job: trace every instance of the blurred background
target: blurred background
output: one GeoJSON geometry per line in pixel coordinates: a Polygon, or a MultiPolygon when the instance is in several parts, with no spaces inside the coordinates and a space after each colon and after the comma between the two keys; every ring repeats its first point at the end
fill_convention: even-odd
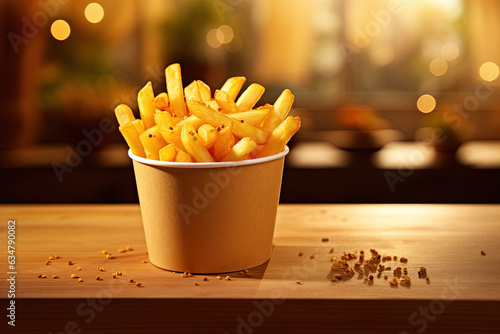
{"type": "Polygon", "coordinates": [[[132,165],[114,117],[114,107],[120,103],[129,103],[138,117],[136,97],[139,90],[148,80],[152,82],[156,94],[165,90],[164,68],[171,63],[180,62],[185,86],[195,79],[202,79],[214,89],[221,87],[228,76],[247,76],[246,86],[255,81],[267,88],[260,104],[274,102],[284,88],[289,88],[296,97],[292,114],[302,116],[302,128],[289,145],[292,150],[286,160],[281,198],[282,203],[318,202],[355,203],[500,203],[500,1],[494,0],[189,0],[100,0],[96,2],[77,0],[0,0],[2,44],[0,54],[1,87],[0,92],[0,203],[115,203],[138,202],[132,165]]]}

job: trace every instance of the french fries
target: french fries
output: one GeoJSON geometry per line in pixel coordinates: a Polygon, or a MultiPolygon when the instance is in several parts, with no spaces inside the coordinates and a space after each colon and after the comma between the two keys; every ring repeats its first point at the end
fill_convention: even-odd
{"type": "Polygon", "coordinates": [[[155,160],[159,160],[159,153],[160,149],[167,145],[163,138],[159,130],[158,126],[156,125],[144,131],[139,137],[142,144],[147,158],[155,160]]]}
{"type": "Polygon", "coordinates": [[[144,127],[146,130],[155,125],[154,120],[154,116],[156,109],[154,102],[154,95],[152,85],[150,81],[138,92],[138,105],[141,117],[144,127]]]}
{"type": "Polygon", "coordinates": [[[249,137],[243,138],[229,150],[228,154],[221,161],[236,161],[245,160],[249,158],[251,153],[257,148],[257,144],[249,137]]]}
{"type": "Polygon", "coordinates": [[[289,116],[286,120],[282,122],[279,126],[275,128],[269,140],[262,148],[258,153],[256,157],[263,157],[273,155],[279,153],[285,149],[286,144],[297,131],[300,127],[300,118],[296,117],[289,116]]]}
{"type": "Polygon", "coordinates": [[[135,118],[131,109],[128,105],[124,104],[119,104],[115,109],[115,115],[118,121],[119,125],[122,125],[126,123],[131,122],[135,120],[135,118]]]}
{"type": "Polygon", "coordinates": [[[214,94],[214,99],[217,103],[218,107],[219,105],[221,109],[220,111],[224,113],[236,113],[238,110],[236,104],[226,92],[221,90],[216,90],[214,94]]]}
{"type": "Polygon", "coordinates": [[[205,147],[209,149],[213,147],[218,136],[217,133],[216,128],[209,124],[204,124],[198,128],[198,135],[202,143],[205,147]]]}
{"type": "Polygon", "coordinates": [[[216,161],[221,161],[229,152],[235,142],[234,136],[232,132],[233,128],[233,121],[227,126],[221,125],[221,127],[216,128],[219,132],[218,136],[214,144],[214,157],[216,161]]]}
{"type": "Polygon", "coordinates": [[[211,90],[209,86],[207,84],[200,80],[197,80],[198,88],[199,89],[202,100],[202,102],[206,102],[211,100],[211,90]]]}
{"type": "Polygon", "coordinates": [[[232,100],[235,101],[237,96],[247,78],[243,77],[232,77],[228,79],[227,80],[222,87],[221,90],[227,93],[232,100]]]}
{"type": "Polygon", "coordinates": [[[170,109],[169,104],[169,100],[168,95],[166,92],[162,92],[155,97],[154,102],[156,108],[161,110],[165,111],[170,109]]]}
{"type": "Polygon", "coordinates": [[[127,105],[121,104],[115,108],[115,115],[120,125],[119,129],[133,154],[150,159],[171,162],[214,162],[239,161],[273,155],[283,151],[287,143],[300,127],[300,119],[296,117],[287,117],[294,100],[294,95],[286,88],[273,105],[267,104],[255,107],[264,92],[264,87],[255,83],[246,88],[236,101],[246,77],[233,77],[228,79],[220,90],[215,90],[213,97],[209,86],[201,80],[195,80],[184,88],[182,82],[180,64],[172,64],[165,69],[167,92],[159,93],[155,98],[151,82],[147,83],[138,93],[138,103],[141,119],[135,119],[132,110],[127,105]]]}
{"type": "Polygon", "coordinates": [[[173,114],[179,117],[183,117],[187,115],[186,105],[184,99],[181,71],[180,65],[177,63],[168,66],[165,71],[166,77],[166,81],[167,91],[169,98],[170,102],[170,106],[173,114]]]}
{"type": "Polygon", "coordinates": [[[241,121],[243,120],[246,123],[253,125],[257,125],[262,123],[268,116],[271,108],[269,109],[251,110],[243,112],[240,112],[226,115],[236,120],[241,121]]]}
{"type": "Polygon", "coordinates": [[[201,95],[197,81],[196,80],[184,88],[184,96],[188,99],[190,99],[199,102],[204,102],[201,96],[201,95]]]}
{"type": "Polygon", "coordinates": [[[265,90],[265,88],[259,84],[253,83],[244,91],[238,99],[236,103],[238,111],[242,112],[243,111],[251,110],[262,96],[265,90]]]}
{"type": "Polygon", "coordinates": [[[201,142],[196,131],[191,123],[185,123],[182,129],[181,136],[183,145],[185,149],[192,157],[196,162],[214,162],[214,159],[207,149],[201,142]]]}
{"type": "MultiPolygon", "coordinates": [[[[213,110],[200,103],[191,100],[187,100],[188,110],[201,119],[215,127],[222,125],[227,126],[232,122],[231,118],[219,112],[213,110]]],[[[270,132],[240,121],[241,122],[234,122],[233,127],[233,134],[241,138],[250,137],[257,143],[262,144],[266,143],[270,135],[270,132]]]]}
{"type": "Polygon", "coordinates": [[[285,119],[289,112],[293,103],[294,99],[294,95],[287,89],[285,89],[276,101],[272,110],[268,117],[264,123],[263,128],[272,131],[285,119]]]}
{"type": "Polygon", "coordinates": [[[145,152],[143,146],[139,137],[140,135],[133,123],[131,122],[120,125],[119,130],[123,136],[131,150],[133,154],[134,154],[140,157],[146,157],[145,152]]]}
{"type": "Polygon", "coordinates": [[[168,161],[172,162],[175,161],[175,158],[177,154],[177,151],[174,144],[168,144],[159,150],[159,157],[160,161],[168,161]]]}
{"type": "Polygon", "coordinates": [[[175,158],[175,162],[194,162],[194,161],[191,155],[188,153],[182,150],[179,150],[175,158]]]}

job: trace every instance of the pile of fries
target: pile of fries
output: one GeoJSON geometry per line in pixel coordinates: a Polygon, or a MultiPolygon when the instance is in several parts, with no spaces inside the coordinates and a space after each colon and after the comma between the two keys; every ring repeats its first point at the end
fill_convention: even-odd
{"type": "Polygon", "coordinates": [[[120,125],[119,129],[133,153],[137,156],[155,160],[174,162],[206,162],[237,161],[274,155],[283,151],[287,143],[300,127],[300,118],[291,116],[287,117],[295,98],[288,89],[284,90],[273,105],[268,104],[255,108],[256,104],[264,92],[264,86],[253,83],[238,97],[246,77],[233,77],[228,79],[220,90],[216,90],[212,98],[211,87],[197,79],[183,89],[180,64],[172,64],[165,69],[167,91],[155,96],[150,81],[138,92],[138,103],[141,119],[135,119],[131,108],[124,104],[118,105],[114,111],[120,125]]]}

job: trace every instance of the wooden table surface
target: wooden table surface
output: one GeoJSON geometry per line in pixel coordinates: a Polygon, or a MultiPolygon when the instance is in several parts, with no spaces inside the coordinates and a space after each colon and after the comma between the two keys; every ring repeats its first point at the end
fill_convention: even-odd
{"type": "MultiPolygon", "coordinates": [[[[281,205],[278,212],[272,257],[266,264],[250,269],[252,277],[231,273],[231,280],[219,280],[213,275],[182,278],[180,274],[162,270],[147,262],[139,205],[0,205],[2,224],[0,239],[3,246],[7,239],[7,219],[16,219],[16,294],[18,331],[50,330],[64,332],[74,324],[85,333],[98,332],[104,328],[119,329],[120,333],[134,333],[139,328],[148,328],[148,332],[165,332],[165,328],[177,329],[173,332],[241,333],[279,332],[302,333],[314,328],[315,332],[332,332],[332,328],[346,332],[419,333],[424,330],[428,333],[489,333],[500,328],[500,242],[500,205],[281,205]],[[407,267],[412,284],[394,287],[389,284],[394,272],[372,273],[375,279],[366,281],[360,274],[334,282],[330,280],[337,272],[331,270],[332,256],[339,260],[344,251],[359,254],[364,249],[366,259],[370,257],[370,249],[375,249],[381,254],[408,258],[408,262],[392,261],[380,262],[387,267],[407,267]],[[426,266],[429,280],[418,276],[418,269],[426,266]],[[55,254],[62,257],[45,266],[49,256],[55,254]],[[106,259],[101,250],[112,252],[114,259],[106,259]],[[124,314],[133,311],[134,316],[141,315],[139,322],[124,314]],[[129,245],[134,250],[123,253],[116,251],[129,245]],[[89,300],[97,301],[99,308],[86,305],[89,300]],[[59,315],[49,321],[43,319],[55,312],[59,315]],[[142,283],[141,288],[129,282],[129,278],[142,283]],[[200,323],[191,321],[194,316],[207,321],[200,323]],[[70,278],[71,273],[81,277],[83,282],[70,278]],[[115,279],[110,275],[117,271],[124,273],[115,279]],[[106,267],[106,272],[98,272],[96,267],[106,267]],[[36,277],[40,274],[48,275],[45,279],[36,277]]],[[[9,271],[4,254],[0,267],[2,277],[9,271]]],[[[6,298],[7,286],[2,278],[1,298],[6,298]]]]}

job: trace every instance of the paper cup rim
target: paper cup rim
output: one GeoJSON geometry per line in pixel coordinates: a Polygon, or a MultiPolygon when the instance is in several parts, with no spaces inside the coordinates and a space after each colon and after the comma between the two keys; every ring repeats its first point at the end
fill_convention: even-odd
{"type": "Polygon", "coordinates": [[[128,154],[131,159],[144,164],[148,165],[161,167],[182,168],[212,168],[235,167],[242,166],[259,164],[279,159],[284,157],[290,152],[287,145],[284,150],[277,154],[260,158],[244,160],[242,161],[213,162],[171,162],[155,160],[140,157],[132,153],[131,149],[128,150],[128,154]]]}

